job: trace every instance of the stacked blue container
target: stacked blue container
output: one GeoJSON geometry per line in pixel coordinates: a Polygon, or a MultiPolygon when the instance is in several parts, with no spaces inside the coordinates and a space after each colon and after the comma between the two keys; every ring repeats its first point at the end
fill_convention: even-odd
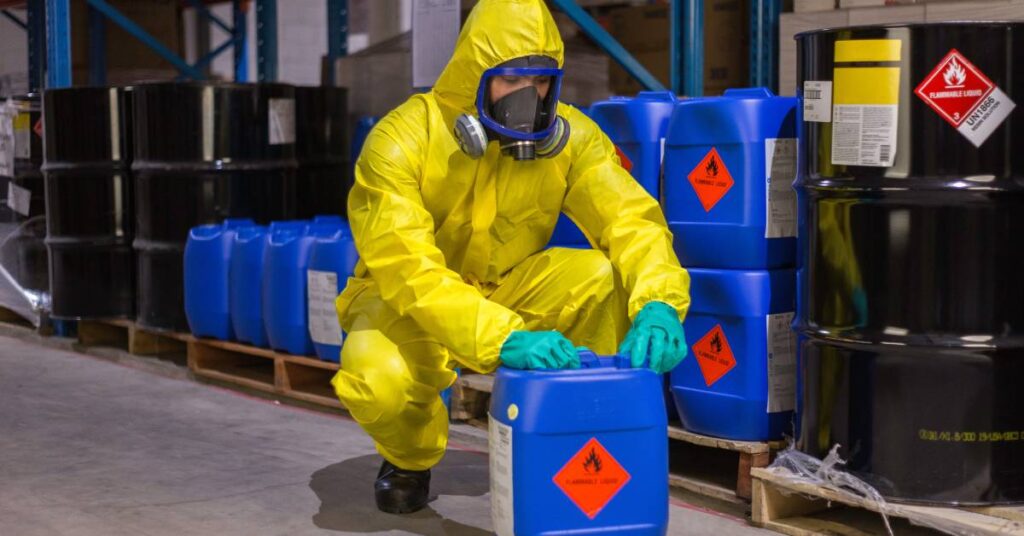
{"type": "Polygon", "coordinates": [[[490,470],[494,531],[500,536],[519,534],[607,534],[664,535],[668,526],[668,480],[667,423],[658,375],[647,369],[632,369],[626,357],[600,358],[588,352],[581,352],[582,369],[567,371],[524,371],[499,368],[490,405],[490,470]]]}
{"type": "Polygon", "coordinates": [[[315,241],[312,247],[307,273],[309,333],[317,355],[321,360],[339,362],[343,335],[338,322],[335,307],[335,300],[347,283],[347,279],[352,276],[358,257],[350,227],[346,222],[336,228],[327,227],[314,232],[315,241]]]}
{"type": "Polygon", "coordinates": [[[276,222],[271,224],[263,261],[262,295],[263,317],[269,344],[273,349],[297,355],[314,355],[313,343],[309,333],[306,299],[307,291],[307,271],[311,250],[317,233],[340,228],[344,222],[339,216],[318,216],[311,222],[276,222]]]}
{"type": "Polygon", "coordinates": [[[672,388],[683,425],[692,432],[738,440],[772,440],[790,432],[796,385],[795,338],[790,326],[795,308],[796,198],[791,186],[796,176],[797,98],[777,97],[765,88],[727,90],[723,96],[680,101],[669,124],[664,169],[663,202],[678,256],[691,275],[692,307],[686,322],[691,356],[672,372],[672,388]]]}
{"type": "Polygon", "coordinates": [[[230,311],[230,267],[232,247],[238,228],[255,225],[250,219],[228,219],[221,224],[197,226],[191,229],[184,252],[184,302],[187,319],[191,332],[200,337],[211,337],[223,340],[234,340],[230,311]]]}
{"type": "Polygon", "coordinates": [[[263,271],[263,258],[266,247],[268,227],[260,226],[238,228],[232,243],[229,272],[231,284],[229,288],[230,315],[235,336],[239,341],[260,347],[266,347],[268,343],[264,324],[261,286],[263,271]]]}

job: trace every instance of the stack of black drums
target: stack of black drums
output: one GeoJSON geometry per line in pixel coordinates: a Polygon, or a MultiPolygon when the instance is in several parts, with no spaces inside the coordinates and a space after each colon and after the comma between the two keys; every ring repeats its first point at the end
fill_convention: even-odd
{"type": "Polygon", "coordinates": [[[295,95],[293,86],[278,84],[195,83],[149,83],[134,87],[135,156],[132,168],[135,179],[137,231],[134,242],[137,259],[137,323],[145,327],[172,330],[188,330],[183,303],[183,251],[190,227],[219,222],[227,218],[251,218],[259,222],[292,218],[296,215],[295,95]]]}
{"type": "Polygon", "coordinates": [[[129,92],[122,89],[97,87],[47,90],[44,95],[45,160],[44,164],[47,229],[46,243],[50,254],[50,280],[52,316],[63,319],[131,317],[135,306],[133,253],[131,247],[134,223],[132,208],[133,186],[129,168],[132,154],[129,92]]]}
{"type": "Polygon", "coordinates": [[[800,89],[805,103],[799,181],[801,259],[797,327],[799,331],[802,380],[798,447],[821,458],[837,443],[850,469],[890,499],[917,502],[968,504],[1024,502],[1024,252],[1019,241],[1024,234],[1024,23],[949,23],[825,30],[798,35],[800,89]]]}
{"type": "Polygon", "coordinates": [[[298,218],[308,218],[318,215],[345,215],[345,206],[351,183],[351,168],[346,157],[347,90],[339,87],[307,87],[299,86],[295,88],[296,108],[296,156],[298,163],[297,180],[298,218]]]}

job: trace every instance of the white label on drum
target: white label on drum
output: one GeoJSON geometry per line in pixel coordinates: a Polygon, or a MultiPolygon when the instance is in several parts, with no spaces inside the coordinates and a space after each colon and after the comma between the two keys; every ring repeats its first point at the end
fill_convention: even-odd
{"type": "Polygon", "coordinates": [[[295,142],[295,103],[294,99],[269,99],[268,104],[268,114],[269,144],[273,145],[286,144],[290,144],[295,142]]]}
{"type": "Polygon", "coordinates": [[[512,427],[504,424],[489,415],[489,441],[491,512],[495,533],[499,536],[514,536],[513,460],[513,432],[512,427]]]}
{"type": "Polygon", "coordinates": [[[342,340],[340,327],[334,304],[338,294],[338,277],[336,273],[323,271],[307,270],[308,308],[309,332],[312,340],[318,344],[339,346],[342,340]]]}
{"type": "Polygon", "coordinates": [[[768,413],[791,411],[795,409],[796,397],[796,336],[791,326],[794,316],[793,312],[767,315],[767,337],[768,357],[767,361],[768,383],[768,398],[767,409],[768,413]]]}
{"type": "Polygon", "coordinates": [[[774,139],[769,137],[765,142],[766,198],[766,215],[765,238],[795,237],[797,233],[797,212],[796,193],[792,186],[796,178],[797,164],[797,140],[793,138],[774,139]]]}
{"type": "Polygon", "coordinates": [[[803,120],[807,122],[816,122],[829,123],[832,119],[832,81],[805,81],[803,91],[803,120]]]}

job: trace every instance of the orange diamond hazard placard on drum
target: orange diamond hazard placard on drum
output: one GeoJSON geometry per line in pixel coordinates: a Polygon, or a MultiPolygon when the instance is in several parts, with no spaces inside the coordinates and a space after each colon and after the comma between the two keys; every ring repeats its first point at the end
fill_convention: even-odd
{"type": "Polygon", "coordinates": [[[592,438],[568,462],[554,477],[553,481],[581,511],[591,519],[595,518],[599,513],[629,481],[631,476],[604,447],[596,438],[592,438]]]}
{"type": "Polygon", "coordinates": [[[735,182],[716,148],[712,148],[696,167],[689,173],[688,178],[704,209],[708,212],[720,201],[731,188],[735,182]]]}
{"type": "Polygon", "coordinates": [[[711,386],[737,365],[733,353],[721,325],[717,325],[693,345],[694,353],[707,386],[711,386]]]}

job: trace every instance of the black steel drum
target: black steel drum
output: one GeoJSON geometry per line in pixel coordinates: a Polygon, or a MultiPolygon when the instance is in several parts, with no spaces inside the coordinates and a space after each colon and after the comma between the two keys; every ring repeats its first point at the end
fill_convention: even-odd
{"type": "Polygon", "coordinates": [[[345,132],[347,112],[347,90],[339,87],[306,87],[300,86],[295,88],[296,110],[296,157],[298,162],[297,181],[297,203],[298,217],[305,218],[326,214],[345,215],[347,197],[351,183],[351,168],[346,157],[348,145],[345,132]]]}
{"type": "Polygon", "coordinates": [[[57,318],[103,318],[130,317],[134,310],[134,264],[131,243],[133,234],[132,191],[129,168],[131,156],[127,95],[121,88],[96,88],[49,89],[44,93],[45,187],[47,230],[46,242],[50,257],[50,284],[53,316],[57,318]]]}
{"type": "Polygon", "coordinates": [[[950,23],[825,30],[798,35],[800,92],[805,102],[798,191],[801,223],[798,314],[801,372],[799,449],[821,458],[836,443],[849,468],[890,499],[915,502],[966,504],[1024,502],[1024,281],[1024,147],[1024,23],[950,23]]]}
{"type": "Polygon", "coordinates": [[[135,181],[137,232],[134,244],[138,259],[137,323],[154,329],[187,330],[183,301],[183,251],[190,227],[219,222],[227,218],[252,218],[260,222],[292,218],[295,213],[295,104],[293,87],[280,84],[237,84],[196,82],[143,84],[134,88],[135,156],[132,167],[135,181]]]}

